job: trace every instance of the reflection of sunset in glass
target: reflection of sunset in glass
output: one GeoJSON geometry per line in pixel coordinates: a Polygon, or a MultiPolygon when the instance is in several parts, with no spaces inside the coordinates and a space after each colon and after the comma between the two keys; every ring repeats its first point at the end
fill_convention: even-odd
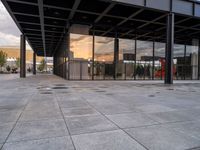
{"type": "MultiPolygon", "coordinates": [[[[78,60],[79,59],[92,60],[92,36],[86,35],[74,34],[70,34],[70,50],[72,53],[72,58],[70,59],[74,59],[78,60]]],[[[95,61],[104,62],[113,62],[114,58],[114,39],[112,38],[105,37],[95,36],[95,50],[94,57],[95,61]]],[[[135,52],[135,42],[134,40],[120,39],[119,48],[119,60],[123,60],[123,54],[125,53],[134,54],[135,52]]],[[[144,41],[139,41],[138,39],[137,46],[137,60],[140,60],[142,56],[152,56],[152,42],[144,41]]],[[[163,55],[163,47],[165,46],[160,46],[158,45],[156,49],[156,55],[163,55]]]]}
{"type": "Polygon", "coordinates": [[[90,36],[84,35],[74,34],[70,34],[70,51],[74,52],[73,53],[73,58],[77,58],[76,59],[80,58],[87,59],[87,60],[92,58],[92,37],[90,36]]]}

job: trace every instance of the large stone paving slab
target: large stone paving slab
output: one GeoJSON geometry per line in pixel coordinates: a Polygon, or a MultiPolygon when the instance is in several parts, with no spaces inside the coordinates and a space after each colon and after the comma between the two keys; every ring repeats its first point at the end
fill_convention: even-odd
{"type": "Polygon", "coordinates": [[[168,112],[163,112],[153,113],[149,113],[148,116],[154,120],[161,123],[168,123],[173,122],[184,121],[193,120],[194,118],[193,116],[183,111],[172,111],[168,112]]]}
{"type": "Polygon", "coordinates": [[[0,111],[0,123],[1,123],[16,122],[21,112],[22,111],[0,111]]]}
{"type": "Polygon", "coordinates": [[[99,115],[100,113],[94,109],[90,107],[84,107],[78,108],[80,107],[76,108],[77,107],[73,108],[62,108],[62,113],[63,111],[64,116],[68,117],[83,116],[95,115],[99,115]]]}
{"type": "Polygon", "coordinates": [[[67,108],[82,107],[89,107],[89,105],[87,104],[88,103],[82,100],[69,100],[71,101],[67,100],[68,101],[64,100],[62,100],[58,101],[58,102],[61,107],[67,108]]]}
{"type": "Polygon", "coordinates": [[[72,143],[70,137],[56,137],[58,138],[53,138],[37,140],[25,141],[17,142],[7,143],[4,145],[2,150],[74,150],[73,144],[72,143]]]}
{"type": "Polygon", "coordinates": [[[62,119],[63,117],[61,115],[60,111],[57,109],[51,109],[53,110],[48,109],[46,110],[45,108],[40,110],[38,109],[30,111],[25,111],[23,112],[19,121],[32,121],[36,120],[51,119],[62,119]]]}
{"type": "Polygon", "coordinates": [[[134,138],[141,143],[146,147],[151,150],[183,150],[200,146],[200,139],[195,138],[179,132],[177,132],[174,130],[172,130],[163,126],[157,125],[153,125],[155,126],[142,127],[138,128],[126,129],[127,133],[128,133],[134,138]]]}
{"type": "Polygon", "coordinates": [[[95,133],[78,135],[72,136],[76,149],[77,150],[145,150],[145,148],[129,136],[122,131],[120,130],[116,130],[114,131],[110,131],[95,133]]]}
{"type": "Polygon", "coordinates": [[[181,122],[173,123],[165,125],[165,127],[167,127],[183,133],[188,134],[186,135],[191,136],[197,138],[199,138],[200,140],[200,121],[190,121],[186,122],[181,122]]]}
{"type": "Polygon", "coordinates": [[[104,117],[100,115],[96,115],[98,116],[91,116],[73,117],[66,117],[66,121],[70,132],[72,135],[77,134],[87,133],[94,132],[98,132],[102,131],[111,130],[117,129],[117,127],[104,117]]]}
{"type": "Polygon", "coordinates": [[[25,109],[25,111],[34,111],[38,110],[38,111],[42,110],[46,110],[59,109],[57,102],[55,100],[51,100],[47,99],[46,101],[46,99],[44,100],[38,99],[41,98],[37,96],[37,100],[33,100],[29,102],[25,109]]]}
{"type": "Polygon", "coordinates": [[[18,122],[16,126],[11,134],[8,139],[8,142],[18,141],[25,140],[32,140],[44,138],[56,137],[60,136],[64,136],[68,135],[68,132],[65,125],[64,120],[60,119],[61,120],[44,120],[28,122],[18,122]]]}
{"type": "Polygon", "coordinates": [[[165,106],[157,104],[152,104],[150,105],[136,106],[136,109],[139,109],[137,110],[143,112],[147,113],[151,113],[162,112],[174,111],[177,110],[166,106],[165,106]]]}
{"type": "Polygon", "coordinates": [[[159,123],[153,120],[147,116],[143,114],[139,113],[125,113],[123,114],[111,115],[107,115],[107,117],[121,128],[129,128],[134,127],[145,126],[157,124],[159,123]]]}

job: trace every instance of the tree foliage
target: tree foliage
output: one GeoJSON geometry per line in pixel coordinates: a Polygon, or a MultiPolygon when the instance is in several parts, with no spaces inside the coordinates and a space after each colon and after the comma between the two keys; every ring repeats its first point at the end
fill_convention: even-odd
{"type": "Polygon", "coordinates": [[[17,68],[21,67],[20,66],[20,58],[17,58],[15,62],[17,68]]]}
{"type": "Polygon", "coordinates": [[[5,53],[6,52],[0,51],[0,66],[2,71],[2,67],[6,64],[7,58],[7,54],[5,53]]]}
{"type": "Polygon", "coordinates": [[[46,64],[46,63],[45,59],[42,59],[39,66],[38,67],[39,72],[40,71],[44,71],[46,64]]]}

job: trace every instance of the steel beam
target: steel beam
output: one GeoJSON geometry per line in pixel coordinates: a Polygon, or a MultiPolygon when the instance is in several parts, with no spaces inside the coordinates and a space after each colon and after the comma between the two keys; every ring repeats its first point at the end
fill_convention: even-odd
{"type": "Polygon", "coordinates": [[[73,18],[76,11],[81,1],[82,0],[75,0],[74,4],[71,11],[69,16],[69,20],[73,18]]]}
{"type": "Polygon", "coordinates": [[[130,16],[126,18],[125,17],[123,21],[119,22],[116,26],[116,27],[113,27],[111,28],[107,31],[102,34],[103,37],[105,35],[114,29],[119,26],[131,19],[142,12],[144,9],[141,9],[137,11],[130,15],[130,16]]]}
{"type": "Polygon", "coordinates": [[[165,71],[165,84],[173,84],[173,59],[174,43],[174,13],[169,13],[167,19],[167,31],[166,35],[167,34],[166,49],[165,64],[166,62],[165,71]]]}
{"type": "Polygon", "coordinates": [[[111,3],[102,13],[102,14],[98,16],[94,22],[96,23],[104,17],[115,5],[115,3],[111,3]]]}
{"type": "MultiPolygon", "coordinates": [[[[38,3],[39,10],[40,22],[42,34],[43,43],[44,53],[44,57],[46,58],[46,49],[45,36],[44,21],[44,15],[43,4],[43,0],[39,0],[38,3]]],[[[46,59],[44,60],[46,61],[46,59]]]]}
{"type": "Polygon", "coordinates": [[[36,54],[37,53],[33,52],[33,75],[36,75],[36,54]]]}
{"type": "Polygon", "coordinates": [[[25,78],[26,76],[26,43],[25,36],[22,34],[20,37],[20,78],[25,78]]]}

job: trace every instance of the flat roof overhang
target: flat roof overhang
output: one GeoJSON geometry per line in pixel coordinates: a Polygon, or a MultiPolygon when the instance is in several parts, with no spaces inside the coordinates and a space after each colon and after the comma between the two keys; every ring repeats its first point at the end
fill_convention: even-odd
{"type": "Polygon", "coordinates": [[[118,38],[135,39],[151,41],[154,40],[160,42],[165,42],[166,38],[166,19],[167,15],[170,11],[175,13],[175,43],[182,44],[191,44],[193,38],[200,38],[200,2],[193,0],[139,0],[133,0],[135,1],[126,0],[67,0],[2,0],[3,3],[20,30],[26,37],[32,49],[36,52],[38,56],[52,56],[56,50],[63,36],[73,24],[88,25],[89,27],[89,34],[93,34],[100,36],[115,37],[117,32],[118,38]]]}

